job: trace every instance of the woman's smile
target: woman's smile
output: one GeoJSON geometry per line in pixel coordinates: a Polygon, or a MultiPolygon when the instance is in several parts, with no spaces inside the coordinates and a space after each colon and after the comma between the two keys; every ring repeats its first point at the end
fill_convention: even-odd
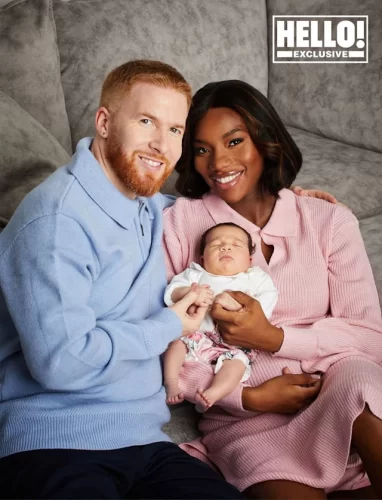
{"type": "Polygon", "coordinates": [[[244,170],[237,172],[231,172],[226,175],[222,176],[211,177],[214,182],[214,186],[218,188],[216,189],[227,190],[236,186],[242,178],[243,176],[244,170]]]}

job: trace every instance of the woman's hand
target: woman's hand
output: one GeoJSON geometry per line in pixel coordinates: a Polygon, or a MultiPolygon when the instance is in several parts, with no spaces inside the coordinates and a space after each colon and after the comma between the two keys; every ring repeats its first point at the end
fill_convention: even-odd
{"type": "Polygon", "coordinates": [[[322,381],[309,374],[291,374],[288,368],[283,368],[283,375],[273,378],[256,387],[244,387],[242,395],[243,408],[249,411],[281,413],[293,414],[309,404],[319,393],[322,385],[322,381]]]}
{"type": "Polygon", "coordinates": [[[272,325],[265,316],[259,302],[243,292],[237,291],[227,291],[242,307],[238,312],[225,310],[219,303],[214,303],[211,309],[211,316],[217,325],[224,341],[228,344],[241,347],[271,352],[277,352],[280,348],[282,344],[284,336],[283,330],[272,325]]]}

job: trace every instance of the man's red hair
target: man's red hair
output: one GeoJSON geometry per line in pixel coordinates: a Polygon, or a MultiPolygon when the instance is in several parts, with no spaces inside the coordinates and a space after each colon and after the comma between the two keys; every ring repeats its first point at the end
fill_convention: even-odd
{"type": "Polygon", "coordinates": [[[103,84],[100,101],[100,107],[104,107],[112,113],[115,112],[124,96],[129,92],[134,84],[140,82],[153,84],[163,88],[172,88],[184,94],[187,99],[189,107],[191,105],[192,95],[192,91],[190,86],[182,75],[176,69],[169,65],[160,61],[144,60],[132,60],[112,70],[107,76],[103,84]]]}

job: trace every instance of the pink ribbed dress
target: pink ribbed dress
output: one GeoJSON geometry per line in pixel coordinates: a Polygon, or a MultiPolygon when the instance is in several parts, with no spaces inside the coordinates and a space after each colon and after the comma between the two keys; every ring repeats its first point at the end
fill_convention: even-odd
{"type": "MultiPolygon", "coordinates": [[[[352,424],[367,404],[375,415],[382,419],[382,322],[377,292],[356,219],[348,209],[316,199],[296,196],[290,190],[282,190],[270,220],[262,230],[241,216],[215,195],[207,194],[200,200],[179,199],[164,214],[164,244],[167,256],[168,278],[180,272],[193,261],[198,261],[198,245],[202,233],[214,224],[229,221],[239,224],[249,232],[257,246],[252,262],[271,275],[279,292],[279,298],[270,322],[284,329],[284,341],[280,351],[275,354],[260,352],[252,368],[252,375],[245,385],[256,386],[280,374],[286,365],[295,373],[325,372],[323,386],[317,399],[302,411],[294,415],[248,412],[243,409],[241,399],[242,385],[205,414],[200,425],[203,438],[181,446],[191,454],[216,465],[228,480],[241,490],[263,481],[281,479],[294,481],[330,491],[341,489],[354,489],[370,485],[359,457],[351,447],[352,424]],[[275,246],[269,265],[264,259],[260,243],[262,238],[266,244],[275,246]]],[[[185,364],[181,377],[181,388],[191,400],[197,388],[209,385],[213,374],[210,366],[191,362],[185,364]]]]}

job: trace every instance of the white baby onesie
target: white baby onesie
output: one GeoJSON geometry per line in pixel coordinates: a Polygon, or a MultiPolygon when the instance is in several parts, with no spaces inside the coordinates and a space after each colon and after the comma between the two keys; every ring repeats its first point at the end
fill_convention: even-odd
{"type": "MultiPolygon", "coordinates": [[[[213,292],[215,296],[226,290],[242,291],[259,301],[265,315],[269,319],[271,316],[278,297],[278,292],[271,277],[259,267],[252,267],[247,269],[247,271],[231,276],[216,275],[209,273],[197,263],[192,262],[189,268],[174,277],[166,288],[164,299],[167,306],[173,305],[171,298],[172,293],[177,287],[190,286],[193,282],[201,285],[208,284],[213,292]]],[[[200,332],[211,332],[214,328],[214,324],[211,316],[207,314],[200,327],[200,332]]]]}

